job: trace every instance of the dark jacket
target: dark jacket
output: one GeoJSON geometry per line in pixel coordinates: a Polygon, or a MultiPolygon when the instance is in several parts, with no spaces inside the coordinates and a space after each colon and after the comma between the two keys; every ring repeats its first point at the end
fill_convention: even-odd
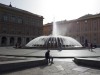
{"type": "Polygon", "coordinates": [[[45,58],[48,59],[50,58],[50,52],[48,50],[45,54],[45,58]]]}

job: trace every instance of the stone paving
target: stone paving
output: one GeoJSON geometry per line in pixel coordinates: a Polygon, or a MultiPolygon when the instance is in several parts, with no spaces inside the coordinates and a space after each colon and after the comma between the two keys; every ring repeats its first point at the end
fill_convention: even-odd
{"type": "Polygon", "coordinates": [[[59,60],[61,59],[55,59],[54,62],[54,64],[50,65],[50,64],[46,66],[43,66],[31,68],[19,71],[9,73],[5,74],[1,74],[4,75],[100,75],[100,70],[98,69],[94,69],[92,68],[79,66],[77,65],[73,62],[71,61],[73,60],[63,61],[59,60]]]}
{"type": "MultiPolygon", "coordinates": [[[[35,67],[33,68],[28,68],[23,70],[12,72],[7,73],[3,74],[0,74],[1,75],[100,75],[100,70],[98,69],[91,68],[89,67],[85,67],[77,65],[72,61],[74,59],[72,58],[67,58],[70,57],[100,57],[100,48],[93,49],[94,51],[92,52],[87,49],[77,50],[61,50],[63,51],[53,50],[51,51],[51,55],[55,57],[67,57],[65,58],[59,58],[61,59],[54,58],[54,64],[50,65],[50,64],[46,66],[35,67]]],[[[31,57],[37,56],[42,56],[43,58],[45,51],[46,53],[46,50],[42,50],[30,49],[15,49],[11,47],[0,47],[0,53],[1,57],[3,55],[9,57],[6,55],[11,55],[15,57],[16,56],[21,56],[27,58],[27,56],[33,56],[31,57]]],[[[29,58],[31,59],[33,58],[29,58]]]]}
{"type": "MultiPolygon", "coordinates": [[[[92,52],[87,49],[73,50],[61,50],[63,51],[55,50],[51,50],[51,52],[50,52],[53,57],[57,57],[59,58],[63,57],[61,58],[66,57],[96,57],[100,56],[100,48],[93,49],[93,52],[92,52]]],[[[43,50],[31,49],[17,49],[10,47],[12,48],[8,47],[0,47],[0,55],[6,55],[19,56],[25,56],[29,57],[27,56],[32,57],[44,57],[45,53],[47,50],[43,50]]]]}
{"type": "Polygon", "coordinates": [[[0,62],[13,61],[21,60],[25,60],[27,58],[23,57],[19,57],[9,56],[0,56],[0,62]]]}

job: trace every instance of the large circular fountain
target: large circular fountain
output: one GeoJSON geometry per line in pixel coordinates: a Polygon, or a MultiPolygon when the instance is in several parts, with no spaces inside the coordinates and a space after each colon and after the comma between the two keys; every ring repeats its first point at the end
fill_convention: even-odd
{"type": "Polygon", "coordinates": [[[57,28],[57,26],[55,22],[53,22],[53,28],[52,35],[46,36],[41,36],[36,38],[32,40],[27,44],[26,43],[26,47],[30,47],[41,48],[47,48],[45,49],[52,48],[57,48],[61,49],[64,48],[62,49],[67,48],[71,48],[75,47],[73,48],[78,47],[82,47],[82,45],[77,41],[71,37],[58,35],[57,28]]]}
{"type": "Polygon", "coordinates": [[[82,47],[82,46],[79,42],[72,38],[67,36],[68,37],[62,36],[41,36],[39,37],[38,37],[30,41],[26,46],[26,47],[30,47],[43,48],[61,48],[59,49],[64,48],[69,48],[78,47],[82,47]]]}

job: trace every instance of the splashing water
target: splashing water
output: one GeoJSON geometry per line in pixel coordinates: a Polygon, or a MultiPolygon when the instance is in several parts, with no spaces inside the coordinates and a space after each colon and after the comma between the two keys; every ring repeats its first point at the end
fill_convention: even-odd
{"type": "Polygon", "coordinates": [[[53,24],[53,28],[52,35],[48,36],[41,36],[36,38],[32,40],[27,44],[26,43],[26,47],[35,47],[40,48],[38,47],[42,48],[40,47],[44,48],[48,48],[46,47],[51,48],[67,48],[72,47],[70,48],[77,47],[82,47],[82,45],[77,41],[71,37],[65,36],[60,36],[58,33],[56,22],[54,20],[53,24]]]}
{"type": "Polygon", "coordinates": [[[57,36],[58,34],[56,22],[53,22],[53,29],[52,34],[53,36],[57,36]]]}

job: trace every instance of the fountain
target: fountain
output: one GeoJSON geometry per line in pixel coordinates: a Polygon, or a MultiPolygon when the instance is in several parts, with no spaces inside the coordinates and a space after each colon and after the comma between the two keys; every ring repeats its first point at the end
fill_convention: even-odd
{"type": "Polygon", "coordinates": [[[57,26],[55,22],[53,22],[53,28],[52,35],[46,36],[41,36],[36,38],[32,40],[27,44],[26,43],[26,47],[40,48],[47,48],[45,49],[51,48],[49,49],[53,48],[54,50],[54,48],[58,49],[62,49],[71,48],[82,47],[82,45],[77,41],[71,37],[58,35],[57,31],[57,27],[55,26],[57,26]]]}

